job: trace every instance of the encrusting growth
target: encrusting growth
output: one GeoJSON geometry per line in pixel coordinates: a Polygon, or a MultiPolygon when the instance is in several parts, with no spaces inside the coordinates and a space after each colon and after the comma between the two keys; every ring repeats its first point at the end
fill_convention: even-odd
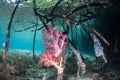
{"type": "Polygon", "coordinates": [[[96,57],[98,57],[102,56],[105,62],[106,64],[107,62],[107,57],[106,59],[103,49],[104,51],[104,46],[103,48],[99,40],[94,33],[92,33],[90,34],[93,40],[94,44],[94,49],[96,57]]]}

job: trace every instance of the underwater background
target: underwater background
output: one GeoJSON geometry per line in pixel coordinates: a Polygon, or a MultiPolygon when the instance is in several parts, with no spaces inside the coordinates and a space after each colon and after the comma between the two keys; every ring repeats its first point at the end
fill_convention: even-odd
{"type": "MultiPolygon", "coordinates": [[[[119,80],[120,78],[120,33],[119,29],[120,25],[120,0],[0,0],[0,80],[119,80]],[[51,35],[56,36],[57,32],[62,36],[59,38],[58,45],[59,46],[63,43],[63,48],[56,48],[54,44],[55,40],[48,45],[43,37],[47,36],[48,42],[52,39],[48,34],[44,32],[44,30],[49,30],[49,26],[55,27],[55,29],[56,33],[51,32],[51,35]],[[17,4],[19,4],[15,12],[12,22],[10,32],[10,36],[8,44],[8,51],[6,48],[6,37],[10,20],[11,20],[11,16],[17,4]],[[50,54],[56,49],[62,53],[56,54],[57,53],[50,54]],[[67,32],[67,40],[62,40],[67,32]],[[64,73],[60,74],[59,71],[62,67],[64,73]],[[64,47],[66,47],[66,56],[64,56],[64,47]],[[56,63],[58,68],[52,63],[52,61],[56,63]],[[85,5],[85,8],[80,9],[82,5],[85,5]],[[3,58],[6,50],[6,58],[3,58]],[[100,53],[102,49],[103,53],[100,53]],[[97,41],[95,44],[95,39],[97,41]],[[63,58],[63,61],[60,59],[63,58]],[[48,29],[46,27],[47,24],[48,29]],[[53,45],[52,47],[49,45],[53,45]],[[55,59],[51,58],[55,57],[55,59]],[[63,17],[66,16],[66,18],[63,17]],[[48,49],[51,48],[51,50],[48,49]],[[69,26],[69,31],[68,29],[69,26]]],[[[56,41],[56,37],[54,37],[56,41]]]]}
{"type": "MultiPolygon", "coordinates": [[[[29,8],[19,8],[16,13],[12,24],[13,28],[12,27],[11,32],[9,48],[12,49],[28,50],[32,50],[32,45],[34,33],[30,31],[16,32],[15,33],[14,28],[18,30],[20,30],[27,26],[31,26],[33,24],[29,23],[35,20],[35,17],[31,9],[29,8]]],[[[5,42],[5,38],[7,26],[10,19],[9,19],[14,7],[15,6],[11,6],[6,4],[1,1],[0,4],[1,4],[0,11],[1,15],[0,13],[0,20],[1,18],[0,25],[1,25],[0,30],[0,48],[3,49],[3,45],[1,45],[5,42]]],[[[36,41],[36,50],[42,50],[43,48],[41,41],[41,34],[40,30],[37,34],[36,41]]]]}

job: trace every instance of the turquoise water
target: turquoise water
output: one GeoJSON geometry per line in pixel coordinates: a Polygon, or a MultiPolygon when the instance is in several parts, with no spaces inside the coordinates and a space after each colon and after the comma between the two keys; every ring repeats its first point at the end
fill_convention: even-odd
{"type": "MultiPolygon", "coordinates": [[[[33,12],[28,8],[25,8],[19,7],[16,12],[13,20],[12,25],[10,37],[9,48],[11,50],[15,49],[24,50],[32,50],[33,40],[34,32],[32,32],[30,31],[35,29],[36,28],[32,28],[32,29],[20,32],[15,32],[14,29],[19,30],[23,30],[23,29],[33,25],[35,25],[29,22],[34,22],[35,18],[35,16],[33,16],[33,12]]],[[[5,42],[6,33],[8,24],[9,23],[9,19],[13,10],[13,7],[11,7],[5,4],[0,3],[1,4],[0,9],[0,49],[1,49],[5,48],[3,47],[3,43],[5,42]]],[[[44,50],[42,43],[41,35],[41,31],[37,31],[36,37],[35,50],[35,51],[39,52],[38,51],[42,52],[40,51],[44,50]]]]}

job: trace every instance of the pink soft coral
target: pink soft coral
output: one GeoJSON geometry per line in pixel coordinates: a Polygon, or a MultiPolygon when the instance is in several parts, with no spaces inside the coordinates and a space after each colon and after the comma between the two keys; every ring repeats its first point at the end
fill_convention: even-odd
{"type": "Polygon", "coordinates": [[[46,51],[42,53],[40,58],[39,62],[44,64],[44,66],[51,67],[49,66],[54,66],[57,70],[59,67],[59,65],[57,64],[59,64],[56,60],[56,59],[52,57],[48,50],[46,50],[46,51]]]}
{"type": "Polygon", "coordinates": [[[43,35],[43,42],[46,48],[46,51],[41,54],[40,61],[41,63],[45,63],[43,64],[48,67],[51,66],[57,67],[57,66],[59,63],[60,59],[62,56],[62,51],[66,44],[67,44],[66,40],[67,38],[67,34],[64,34],[53,27],[52,26],[48,26],[48,29],[43,29],[42,33],[43,35]]]}
{"type": "Polygon", "coordinates": [[[49,52],[50,51],[46,51],[42,53],[40,58],[40,62],[43,63],[44,63],[44,65],[48,67],[53,65],[53,62],[55,62],[54,58],[52,58],[52,57],[49,52]]]}
{"type": "Polygon", "coordinates": [[[53,27],[52,26],[48,26],[48,29],[49,30],[45,29],[42,31],[43,35],[43,43],[44,43],[47,50],[49,50],[49,51],[52,55],[52,57],[56,57],[57,58],[60,54],[61,53],[63,48],[67,43],[65,40],[66,40],[67,36],[68,35],[64,34],[53,27]]]}

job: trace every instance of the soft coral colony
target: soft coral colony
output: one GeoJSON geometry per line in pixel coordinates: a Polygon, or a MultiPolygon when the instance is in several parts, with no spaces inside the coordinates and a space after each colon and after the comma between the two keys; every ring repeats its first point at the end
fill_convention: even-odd
{"type": "MultiPolygon", "coordinates": [[[[58,71],[58,76],[57,80],[62,80],[63,73],[64,67],[64,62],[65,58],[64,60],[65,49],[66,45],[70,43],[68,42],[67,41],[68,35],[63,33],[56,29],[52,26],[48,26],[48,27],[42,30],[43,37],[41,38],[43,38],[43,42],[45,46],[46,49],[47,50],[42,53],[39,61],[44,64],[44,66],[50,67],[48,66],[54,66],[58,71]]],[[[98,57],[102,56],[104,54],[103,51],[103,46],[102,48],[101,44],[98,39],[95,35],[96,34],[92,33],[91,36],[93,40],[94,43],[95,55],[98,57]],[[97,44],[95,40],[99,41],[98,42],[97,44]]],[[[80,60],[80,56],[77,55],[79,55],[81,54],[77,53],[77,54],[75,53],[76,54],[78,57],[79,59],[77,60],[80,60]]],[[[103,58],[105,61],[106,63],[107,61],[107,60],[105,56],[103,56],[103,58]]],[[[75,50],[75,48],[73,52],[77,52],[75,50]]],[[[78,76],[80,75],[78,74],[77,74],[78,76]]],[[[83,61],[82,63],[84,64],[83,61]]],[[[79,66],[82,64],[78,65],[79,66]]],[[[84,66],[85,68],[85,65],[84,66]]],[[[79,74],[79,71],[78,72],[79,74]]]]}
{"type": "Polygon", "coordinates": [[[67,34],[64,34],[51,26],[48,26],[48,28],[43,30],[42,32],[43,36],[43,43],[45,44],[46,50],[47,51],[43,52],[40,58],[40,62],[43,63],[44,63],[44,65],[48,67],[51,66],[57,67],[57,65],[58,65],[63,54],[62,52],[67,43],[66,38],[67,40],[67,34]]]}

